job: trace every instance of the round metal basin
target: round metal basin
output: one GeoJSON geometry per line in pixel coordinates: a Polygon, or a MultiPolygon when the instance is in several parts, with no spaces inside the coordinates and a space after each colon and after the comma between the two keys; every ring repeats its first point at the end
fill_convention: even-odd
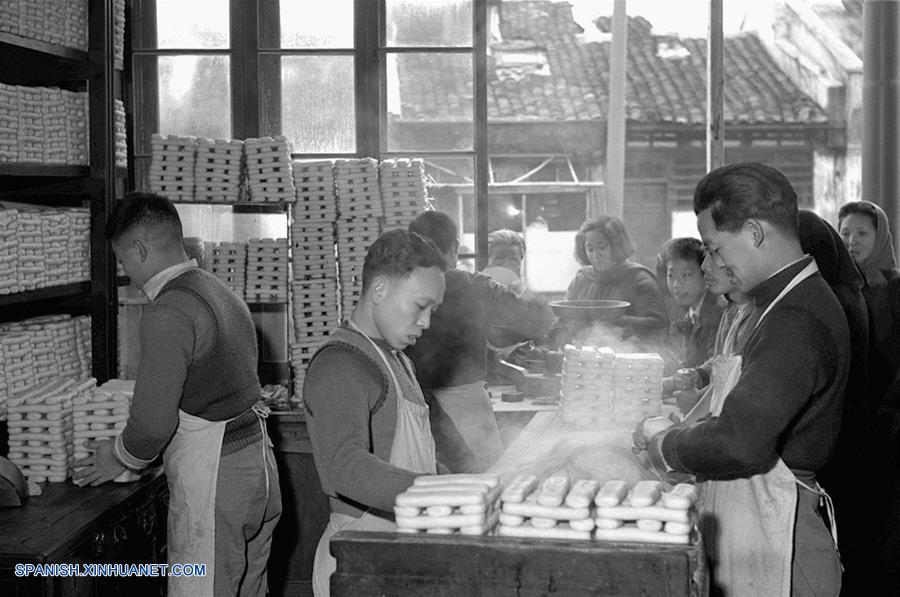
{"type": "Polygon", "coordinates": [[[590,323],[596,321],[610,321],[615,320],[624,315],[630,303],[626,301],[606,300],[561,300],[549,302],[549,306],[558,318],[568,321],[582,323],[590,323]]]}

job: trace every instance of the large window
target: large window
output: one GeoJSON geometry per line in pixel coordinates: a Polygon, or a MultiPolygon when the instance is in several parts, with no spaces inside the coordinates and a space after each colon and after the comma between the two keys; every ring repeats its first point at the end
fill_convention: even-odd
{"type": "MultiPolygon", "coordinates": [[[[424,157],[436,208],[452,214],[461,228],[463,251],[476,252],[484,265],[487,232],[507,226],[535,238],[528,242],[527,275],[540,291],[560,293],[577,266],[571,256],[575,230],[586,217],[609,212],[622,217],[634,237],[639,261],[652,266],[660,243],[673,236],[696,235],[690,201],[694,185],[706,171],[706,82],[709,0],[667,2],[628,0],[627,41],[624,51],[624,126],[610,121],[613,92],[610,66],[616,63],[612,1],[384,0],[135,0],[132,38],[137,182],[143,184],[150,160],[148,141],[151,132],[242,138],[285,133],[297,158],[424,157]],[[623,185],[610,187],[609,150],[624,157],[623,185]],[[624,129],[622,146],[610,150],[607,139],[624,129]]],[[[803,205],[829,214],[844,199],[847,183],[837,183],[844,171],[851,182],[859,165],[829,119],[834,113],[799,53],[808,43],[799,34],[810,20],[790,2],[724,2],[724,162],[758,160],[783,169],[797,188],[803,205]],[[789,19],[791,28],[776,26],[789,19]]]]}

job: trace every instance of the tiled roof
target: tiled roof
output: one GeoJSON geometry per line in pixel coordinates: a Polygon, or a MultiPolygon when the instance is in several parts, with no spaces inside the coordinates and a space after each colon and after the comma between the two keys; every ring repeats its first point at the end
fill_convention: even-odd
{"type": "MultiPolygon", "coordinates": [[[[488,64],[488,111],[491,121],[565,121],[605,119],[608,108],[609,42],[585,42],[568,3],[542,0],[506,1],[499,6],[499,27],[503,42],[492,43],[488,64]]],[[[703,125],[705,121],[706,40],[652,35],[650,23],[641,17],[629,18],[626,108],[628,121],[646,124],[680,124],[703,125]]],[[[769,124],[818,123],[827,121],[825,111],[788,79],[755,35],[744,34],[725,39],[725,121],[730,124],[769,124]]],[[[406,54],[400,62],[402,120],[471,120],[471,71],[433,68],[422,55],[406,54]]],[[[601,17],[595,24],[601,32],[609,30],[609,18],[601,17]]]]}

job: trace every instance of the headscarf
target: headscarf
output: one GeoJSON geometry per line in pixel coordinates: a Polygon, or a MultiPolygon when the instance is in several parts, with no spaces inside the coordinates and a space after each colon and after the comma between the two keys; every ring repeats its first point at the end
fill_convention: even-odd
{"type": "Polygon", "coordinates": [[[883,287],[888,283],[882,271],[896,270],[896,261],[893,249],[893,241],[887,216],[883,209],[876,204],[866,201],[859,201],[861,205],[871,209],[876,217],[876,235],[872,253],[859,265],[869,287],[883,287]]]}
{"type": "Polygon", "coordinates": [[[843,285],[858,291],[864,286],[864,279],[838,232],[829,224],[813,212],[808,210],[799,210],[799,233],[801,246],[805,253],[811,254],[816,261],[822,276],[831,287],[843,285]]]}

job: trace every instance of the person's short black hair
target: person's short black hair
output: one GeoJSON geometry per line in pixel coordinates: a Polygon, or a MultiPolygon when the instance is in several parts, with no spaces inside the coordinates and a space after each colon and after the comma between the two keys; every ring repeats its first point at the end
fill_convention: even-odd
{"type": "Polygon", "coordinates": [[[443,273],[447,266],[443,255],[433,242],[414,232],[401,229],[395,229],[384,233],[369,247],[364,262],[362,277],[362,291],[365,292],[376,277],[380,275],[396,278],[406,277],[417,267],[428,268],[437,266],[443,273]]]}
{"type": "Polygon", "coordinates": [[[635,252],[634,248],[623,222],[617,217],[606,215],[600,216],[584,221],[575,237],[575,253],[576,261],[582,265],[589,265],[590,261],[584,247],[585,237],[588,232],[597,231],[601,233],[611,247],[613,258],[616,263],[622,263],[635,252]]]}
{"type": "Polygon", "coordinates": [[[875,207],[870,203],[866,201],[857,201],[853,202],[849,202],[841,206],[838,215],[838,225],[840,225],[844,218],[852,214],[855,214],[867,216],[870,220],[874,229],[877,231],[878,227],[878,216],[875,207]]]}
{"type": "Polygon", "coordinates": [[[720,167],[710,172],[702,178],[695,189],[693,205],[695,215],[710,208],[713,221],[718,230],[736,232],[751,218],[767,222],[774,227],[798,237],[798,204],[797,195],[789,180],[779,171],[762,163],[748,162],[720,167]]]}
{"type": "Polygon", "coordinates": [[[509,247],[519,247],[524,258],[526,250],[526,245],[524,237],[519,233],[509,229],[499,229],[488,233],[488,247],[489,259],[498,251],[502,248],[509,247]]]}
{"type": "Polygon", "coordinates": [[[137,192],[130,192],[115,207],[108,217],[105,228],[105,236],[107,240],[114,241],[132,229],[138,226],[151,226],[165,225],[171,227],[172,231],[177,233],[177,240],[183,240],[183,232],[181,220],[175,206],[167,199],[161,195],[155,193],[137,192]]]}
{"type": "Polygon", "coordinates": [[[414,232],[432,241],[443,254],[448,253],[458,241],[458,228],[453,219],[446,213],[438,211],[427,211],[418,215],[409,225],[409,231],[414,232]]]}
{"type": "Polygon", "coordinates": [[[667,267],[670,262],[677,259],[696,262],[701,268],[705,255],[702,242],[698,239],[689,237],[682,237],[672,239],[663,244],[659,251],[657,265],[657,274],[660,280],[665,280],[667,276],[667,267]]]}

